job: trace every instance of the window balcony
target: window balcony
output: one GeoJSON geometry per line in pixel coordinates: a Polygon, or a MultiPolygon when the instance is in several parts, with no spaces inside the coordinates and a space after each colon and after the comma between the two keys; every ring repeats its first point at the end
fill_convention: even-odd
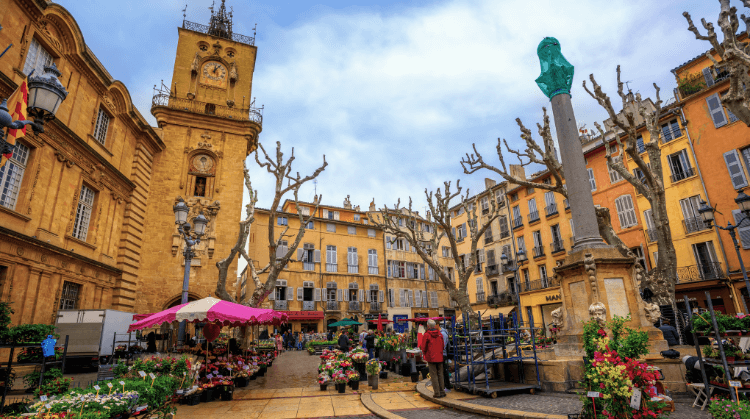
{"type": "Polygon", "coordinates": [[[533,247],[533,252],[534,258],[544,257],[545,256],[544,247],[542,246],[536,246],[538,247],[533,247]]]}
{"type": "Polygon", "coordinates": [[[288,310],[288,301],[286,300],[274,300],[274,310],[288,310]]]}
{"type": "Polygon", "coordinates": [[[703,281],[718,279],[726,279],[727,277],[722,268],[720,262],[711,262],[707,263],[694,265],[677,268],[677,275],[678,279],[677,283],[685,283],[703,281]]]}
{"type": "Polygon", "coordinates": [[[326,303],[326,309],[329,311],[338,311],[339,309],[339,301],[329,300],[326,303]]]}
{"type": "Polygon", "coordinates": [[[546,207],[545,208],[545,212],[547,217],[558,214],[558,209],[556,203],[554,203],[546,207]]]}
{"type": "Polygon", "coordinates": [[[536,222],[540,220],[539,212],[537,211],[532,211],[534,212],[530,212],[528,216],[530,224],[536,222]]]}
{"type": "Polygon", "coordinates": [[[494,242],[494,238],[491,236],[485,236],[484,242],[485,246],[490,244],[494,242]]]}
{"type": "Polygon", "coordinates": [[[484,292],[479,292],[477,293],[476,294],[476,302],[481,303],[486,301],[486,297],[484,292]]]}
{"type": "Polygon", "coordinates": [[[564,246],[563,241],[560,239],[555,239],[550,245],[552,255],[553,254],[563,252],[566,250],[564,246]]]}
{"type": "Polygon", "coordinates": [[[315,311],[316,309],[316,302],[314,301],[302,301],[303,305],[302,310],[305,311],[315,311]]]}
{"type": "Polygon", "coordinates": [[[537,280],[520,283],[520,292],[525,292],[539,290],[548,288],[559,287],[560,285],[559,281],[552,278],[545,278],[537,280]]]}
{"type": "Polygon", "coordinates": [[[670,177],[672,183],[674,183],[696,175],[695,169],[691,167],[687,167],[680,171],[673,173],[670,177]]]}
{"type": "Polygon", "coordinates": [[[653,229],[647,229],[646,231],[649,242],[656,242],[657,240],[657,235],[655,230],[653,229]]]}
{"type": "Polygon", "coordinates": [[[370,302],[369,304],[370,308],[370,312],[381,312],[381,303],[379,302],[370,302]]]}
{"type": "Polygon", "coordinates": [[[502,293],[488,296],[487,303],[491,305],[495,305],[503,307],[504,306],[509,306],[516,305],[518,301],[518,295],[514,293],[508,292],[504,292],[502,293]]]}
{"type": "Polygon", "coordinates": [[[348,311],[352,312],[353,311],[361,311],[361,306],[359,301],[349,301],[348,304],[348,311]]]}
{"type": "Polygon", "coordinates": [[[337,264],[327,263],[326,264],[326,272],[337,272],[337,264]]]}
{"type": "Polygon", "coordinates": [[[499,265],[495,264],[497,265],[488,265],[486,269],[486,275],[488,276],[492,276],[499,275],[500,273],[499,265]]]}
{"type": "Polygon", "coordinates": [[[686,234],[694,233],[700,231],[710,229],[710,226],[703,221],[701,217],[693,217],[695,218],[690,218],[683,220],[683,224],[685,229],[686,234]]]}
{"type": "Polygon", "coordinates": [[[518,227],[523,227],[523,218],[521,215],[520,217],[514,218],[512,222],[513,226],[513,229],[520,228],[518,227]]]}

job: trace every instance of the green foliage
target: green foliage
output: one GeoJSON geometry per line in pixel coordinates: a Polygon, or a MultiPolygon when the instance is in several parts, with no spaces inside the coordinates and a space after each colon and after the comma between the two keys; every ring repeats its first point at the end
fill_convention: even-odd
{"type": "Polygon", "coordinates": [[[585,352],[588,359],[593,359],[594,353],[597,349],[594,340],[596,338],[599,336],[598,332],[600,328],[596,321],[590,320],[589,322],[585,322],[583,328],[583,348],[585,352]]]}
{"type": "Polygon", "coordinates": [[[615,350],[619,354],[628,358],[636,359],[644,355],[648,354],[648,332],[636,330],[626,326],[625,323],[631,320],[630,313],[625,317],[614,315],[611,321],[607,324],[611,330],[612,334],[610,345],[610,349],[615,350]]]}
{"type": "Polygon", "coordinates": [[[692,75],[688,75],[683,78],[678,79],[678,87],[683,97],[689,96],[702,90],[707,87],[705,80],[702,74],[694,74],[692,75]]]}
{"type": "Polygon", "coordinates": [[[9,338],[9,327],[11,320],[11,315],[15,311],[9,306],[13,303],[7,302],[0,302],[0,341],[7,341],[9,338]]]}
{"type": "Polygon", "coordinates": [[[121,378],[125,377],[129,370],[129,369],[126,363],[126,360],[122,359],[118,359],[116,364],[113,367],[113,371],[114,377],[118,379],[121,378]]]}
{"type": "MultiPolygon", "coordinates": [[[[24,382],[28,388],[34,388],[38,386],[39,380],[41,373],[40,371],[34,371],[24,376],[24,382]]],[[[58,368],[52,368],[45,371],[44,376],[44,382],[52,380],[63,377],[62,371],[58,368]]]]}
{"type": "Polygon", "coordinates": [[[50,335],[57,337],[60,336],[54,334],[55,325],[39,324],[23,324],[10,328],[9,335],[10,340],[15,340],[16,343],[40,343],[50,335]]]}
{"type": "MultiPolygon", "coordinates": [[[[716,322],[720,333],[724,333],[728,330],[746,330],[750,329],[750,320],[740,319],[734,316],[720,313],[715,313],[716,322]]],[[[713,324],[711,323],[710,314],[705,313],[701,315],[696,315],[692,317],[692,328],[697,332],[709,333],[713,331],[713,324]]]]}
{"type": "Polygon", "coordinates": [[[742,400],[735,402],[725,399],[713,399],[710,403],[708,409],[714,419],[750,419],[750,404],[747,400],[742,400]]]}
{"type": "Polygon", "coordinates": [[[49,396],[57,395],[62,394],[67,392],[73,380],[72,378],[67,378],[59,377],[51,380],[47,380],[43,381],[42,385],[34,391],[34,395],[38,397],[43,394],[49,396]]]}

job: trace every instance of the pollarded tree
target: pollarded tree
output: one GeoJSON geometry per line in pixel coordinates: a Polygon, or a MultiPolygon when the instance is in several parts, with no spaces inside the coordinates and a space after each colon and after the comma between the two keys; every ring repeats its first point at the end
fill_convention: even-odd
{"type": "Polygon", "coordinates": [[[257,201],[257,191],[253,191],[247,167],[244,171],[245,185],[250,195],[250,201],[246,208],[246,218],[239,223],[239,232],[237,241],[227,257],[216,263],[219,273],[216,294],[221,299],[232,302],[238,302],[227,290],[226,285],[229,266],[239,254],[246,260],[250,276],[255,284],[255,291],[239,304],[256,307],[271,293],[278,277],[294,254],[306,231],[304,227],[316,213],[321,197],[315,196],[316,206],[309,216],[303,216],[299,208],[298,192],[302,185],[316,178],[328,166],[323,155],[323,164],[310,175],[303,178],[298,171],[295,177],[291,173],[294,158],[294,148],[290,157],[285,163],[280,145],[278,141],[275,160],[268,155],[260,143],[259,148],[265,158],[261,162],[257,149],[255,155],[255,160],[260,167],[265,169],[275,177],[275,193],[270,209],[269,220],[274,220],[283,196],[292,191],[300,227],[295,231],[290,232],[290,227],[286,224],[277,238],[275,222],[268,222],[268,253],[270,262],[260,269],[256,268],[245,249],[251,226],[255,219],[255,209],[257,201]],[[288,246],[285,253],[280,241],[289,241],[290,237],[295,239],[288,246]],[[264,283],[260,278],[261,274],[268,274],[264,283]]]}
{"type": "MultiPolygon", "coordinates": [[[[654,292],[653,301],[659,305],[673,304],[676,279],[676,254],[671,238],[670,224],[667,214],[661,155],[659,140],[661,131],[660,120],[662,113],[660,90],[654,83],[656,102],[641,99],[640,94],[624,93],[619,65],[617,71],[618,93],[622,103],[622,110],[619,114],[615,112],[610,99],[591,74],[592,92],[583,81],[583,89],[605,109],[614,128],[614,132],[606,132],[599,124],[595,124],[602,138],[607,138],[604,142],[608,165],[645,197],[651,206],[659,257],[655,268],[647,273],[636,263],[636,275],[642,289],[647,288],[654,292]],[[637,177],[625,167],[623,160],[612,156],[611,136],[628,156],[628,160],[639,169],[643,176],[637,177]],[[647,162],[640,153],[638,128],[644,123],[651,137],[642,144],[648,156],[647,162]]],[[[523,151],[511,149],[506,141],[498,139],[496,148],[501,165],[499,168],[486,163],[474,144],[472,154],[468,154],[461,161],[465,173],[470,174],[482,169],[493,171],[511,183],[556,192],[567,198],[567,191],[564,186],[564,169],[556,156],[547,112],[544,108],[543,125],[537,124],[543,147],[532,137],[531,131],[524,126],[520,119],[516,119],[527,148],[523,151]],[[508,153],[515,155],[524,167],[531,164],[544,165],[550,171],[553,181],[549,184],[531,182],[511,174],[506,165],[503,153],[503,143],[508,153]]],[[[608,244],[615,247],[623,256],[635,259],[635,255],[617,235],[612,226],[609,208],[596,208],[597,221],[600,234],[608,244]]]]}
{"type": "Polygon", "coordinates": [[[425,189],[425,194],[430,211],[427,215],[427,222],[430,226],[431,235],[427,236],[420,226],[421,221],[412,210],[412,202],[411,197],[405,213],[400,209],[400,198],[391,210],[386,206],[380,213],[381,217],[376,215],[371,220],[373,224],[383,229],[384,232],[408,241],[422,259],[438,276],[448,292],[452,300],[456,302],[465,318],[476,317],[471,308],[467,287],[468,281],[477,264],[477,243],[491,224],[500,214],[494,199],[490,200],[491,207],[482,224],[478,222],[476,202],[470,205],[468,188],[465,195],[461,195],[462,189],[457,180],[455,193],[451,189],[451,182],[445,182],[443,190],[439,188],[433,193],[425,189]],[[451,203],[456,197],[461,200],[460,205],[467,214],[468,220],[467,224],[469,229],[467,238],[471,242],[470,252],[464,257],[460,257],[457,246],[458,240],[452,227],[450,211],[451,203]],[[448,240],[455,265],[456,279],[448,275],[448,267],[441,264],[439,258],[440,243],[444,237],[448,240]],[[404,219],[403,228],[398,218],[404,219]]]}
{"type": "MultiPolygon", "coordinates": [[[[721,10],[719,14],[718,23],[724,38],[720,43],[712,23],[706,21],[705,18],[701,19],[702,26],[706,29],[707,34],[703,36],[693,22],[688,12],[683,12],[683,16],[687,19],[689,25],[688,30],[692,32],[698,40],[708,41],[719,56],[721,61],[717,62],[709,51],[705,54],[714,64],[713,72],[728,72],[730,80],[730,87],[727,93],[721,99],[724,105],[740,120],[750,127],[750,75],[750,43],[747,38],[750,34],[750,16],[740,15],[745,24],[745,41],[738,40],[739,21],[736,7],[730,7],[730,0],[719,0],[721,10]]],[[[744,6],[750,9],[750,0],[742,0],[744,6]]]]}

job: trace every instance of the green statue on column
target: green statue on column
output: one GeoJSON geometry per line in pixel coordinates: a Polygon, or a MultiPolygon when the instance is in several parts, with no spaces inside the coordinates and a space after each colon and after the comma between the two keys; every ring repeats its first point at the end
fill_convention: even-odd
{"type": "Polygon", "coordinates": [[[541,66],[541,75],[535,80],[539,87],[548,98],[561,94],[570,94],[574,72],[574,67],[565,58],[562,54],[559,41],[553,37],[546,37],[540,43],[537,49],[537,53],[539,57],[541,66]]]}

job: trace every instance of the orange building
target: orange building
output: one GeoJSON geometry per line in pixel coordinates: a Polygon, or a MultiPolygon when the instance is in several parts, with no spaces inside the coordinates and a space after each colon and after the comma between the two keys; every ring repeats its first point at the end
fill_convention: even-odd
{"type": "MultiPolygon", "coordinates": [[[[721,213],[715,213],[716,222],[724,227],[729,222],[735,224],[742,217],[734,200],[740,190],[747,188],[750,184],[750,129],[740,121],[721,104],[720,98],[728,91],[730,82],[726,69],[716,68],[706,56],[702,54],[672,70],[678,82],[676,97],[681,101],[684,118],[688,121],[689,132],[693,145],[698,164],[698,169],[702,176],[710,205],[717,208],[721,213]]],[[[719,233],[719,249],[727,263],[727,271],[736,295],[742,294],[747,299],[748,294],[741,273],[736,249],[728,232],[714,228],[719,233]]],[[[736,230],[742,258],[746,265],[750,262],[750,223],[745,220],[744,227],[736,230]]],[[[745,309],[739,301],[737,307],[741,312],[745,309]]],[[[709,52],[718,60],[718,56],[713,50],[709,52]]]]}

